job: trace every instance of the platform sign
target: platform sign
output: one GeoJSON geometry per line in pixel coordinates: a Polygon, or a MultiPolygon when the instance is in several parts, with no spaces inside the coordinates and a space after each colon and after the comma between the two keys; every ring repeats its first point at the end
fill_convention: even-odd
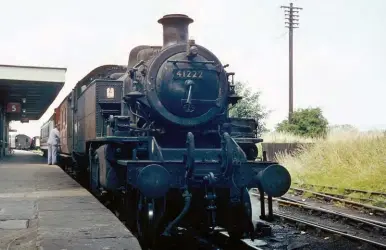
{"type": "Polygon", "coordinates": [[[7,106],[6,112],[9,113],[20,113],[21,111],[21,104],[19,103],[11,102],[13,103],[8,103],[7,106]]]}

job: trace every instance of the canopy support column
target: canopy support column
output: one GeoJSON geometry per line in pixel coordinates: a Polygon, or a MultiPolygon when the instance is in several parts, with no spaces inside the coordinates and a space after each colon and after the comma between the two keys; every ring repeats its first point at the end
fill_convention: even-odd
{"type": "Polygon", "coordinates": [[[5,146],[6,138],[5,136],[6,132],[5,113],[5,109],[3,105],[1,103],[0,106],[0,160],[5,154],[5,149],[4,151],[5,146]]]}

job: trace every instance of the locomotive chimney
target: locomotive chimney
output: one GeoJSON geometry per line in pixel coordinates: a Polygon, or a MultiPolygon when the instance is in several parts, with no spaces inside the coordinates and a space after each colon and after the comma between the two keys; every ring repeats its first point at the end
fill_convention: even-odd
{"type": "Polygon", "coordinates": [[[169,14],[171,15],[166,15],[162,18],[158,20],[158,24],[159,23],[163,25],[163,47],[166,47],[175,44],[183,43],[187,43],[188,42],[189,32],[188,28],[189,24],[193,22],[193,19],[189,18],[187,15],[181,14],[169,14]]]}

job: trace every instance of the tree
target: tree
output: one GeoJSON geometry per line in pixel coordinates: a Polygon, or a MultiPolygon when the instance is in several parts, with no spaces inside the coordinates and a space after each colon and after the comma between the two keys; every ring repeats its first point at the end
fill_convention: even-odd
{"type": "Polygon", "coordinates": [[[258,134],[261,135],[261,133],[266,131],[266,125],[264,119],[266,119],[269,113],[265,109],[259,102],[261,93],[257,91],[252,91],[251,88],[242,82],[236,82],[235,87],[235,93],[243,98],[236,104],[230,108],[229,113],[230,117],[237,118],[251,118],[255,119],[258,125],[257,130],[258,134]]]}
{"type": "Polygon", "coordinates": [[[327,135],[328,127],[328,123],[327,119],[323,116],[321,108],[308,108],[306,109],[299,109],[293,113],[291,122],[289,124],[288,120],[284,120],[276,126],[276,130],[280,132],[286,132],[301,136],[316,138],[317,137],[324,137],[327,135]]]}

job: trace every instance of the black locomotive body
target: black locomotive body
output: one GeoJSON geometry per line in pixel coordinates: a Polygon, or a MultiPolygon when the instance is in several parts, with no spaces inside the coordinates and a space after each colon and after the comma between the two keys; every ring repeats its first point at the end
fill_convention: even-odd
{"type": "Polygon", "coordinates": [[[288,171],[278,163],[258,160],[256,143],[263,141],[256,136],[256,122],[252,119],[229,119],[228,108],[241,98],[234,93],[233,73],[227,73],[219,60],[212,52],[188,38],[188,26],[193,20],[184,15],[167,15],[159,20],[163,27],[163,46],[138,46],[130,52],[127,70],[89,81],[85,90],[79,91],[82,86],[78,84],[72,95],[74,118],[74,144],[72,158],[75,164],[74,169],[81,175],[87,176],[90,189],[93,194],[102,198],[111,197],[123,208],[125,220],[136,229],[141,240],[149,245],[160,236],[169,236],[176,232],[177,227],[207,232],[218,226],[226,229],[231,237],[241,238],[253,232],[251,203],[248,190],[253,187],[273,197],[281,196],[289,190],[291,180],[288,171]]]}

